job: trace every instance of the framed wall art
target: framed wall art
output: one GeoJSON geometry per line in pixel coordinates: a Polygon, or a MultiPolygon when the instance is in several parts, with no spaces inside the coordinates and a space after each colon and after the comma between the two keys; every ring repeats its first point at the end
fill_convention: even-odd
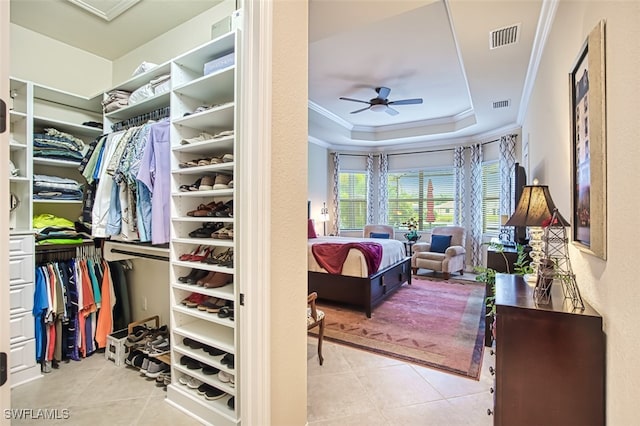
{"type": "Polygon", "coordinates": [[[606,259],[606,137],[605,56],[605,21],[600,21],[596,27],[592,30],[583,46],[569,75],[571,113],[572,209],[572,241],[575,246],[600,258],[606,259]]]}

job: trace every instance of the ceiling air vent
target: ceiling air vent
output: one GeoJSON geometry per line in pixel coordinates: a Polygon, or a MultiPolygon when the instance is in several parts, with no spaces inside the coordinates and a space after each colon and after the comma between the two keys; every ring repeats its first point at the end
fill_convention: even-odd
{"type": "Polygon", "coordinates": [[[493,109],[505,108],[510,106],[510,99],[506,100],[497,101],[493,102],[493,109]]]}
{"type": "Polygon", "coordinates": [[[517,43],[519,38],[519,34],[520,24],[516,24],[511,26],[498,29],[491,31],[489,35],[490,37],[490,49],[494,49],[508,45],[517,43]]]}

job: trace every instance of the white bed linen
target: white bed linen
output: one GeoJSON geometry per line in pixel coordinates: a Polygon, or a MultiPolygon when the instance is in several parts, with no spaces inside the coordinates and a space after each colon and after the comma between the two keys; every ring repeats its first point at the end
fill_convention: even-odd
{"type": "MultiPolygon", "coordinates": [[[[365,242],[373,242],[381,244],[383,248],[383,252],[379,270],[383,269],[405,258],[405,251],[404,244],[400,241],[393,239],[359,238],[339,237],[320,237],[308,240],[308,270],[312,272],[320,272],[327,273],[326,269],[322,268],[317,262],[311,248],[313,244],[320,243],[342,243],[365,242]]],[[[370,275],[365,258],[360,250],[351,248],[343,264],[342,275],[361,277],[367,277],[370,275]]],[[[374,270],[372,273],[378,272],[374,270]]]]}

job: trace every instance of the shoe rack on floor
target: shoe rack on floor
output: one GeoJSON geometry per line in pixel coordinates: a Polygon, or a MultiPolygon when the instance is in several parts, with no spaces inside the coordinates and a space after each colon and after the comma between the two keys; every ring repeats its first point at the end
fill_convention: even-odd
{"type": "Polygon", "coordinates": [[[238,325],[241,320],[236,315],[233,319],[181,304],[182,300],[194,293],[223,300],[229,305],[238,303],[240,299],[238,288],[233,282],[224,286],[211,288],[180,282],[177,278],[186,276],[194,269],[227,274],[234,276],[240,259],[235,259],[232,265],[222,266],[194,260],[180,260],[181,255],[194,252],[199,246],[209,252],[209,258],[228,250],[235,251],[236,245],[234,239],[191,237],[190,233],[203,227],[236,227],[234,217],[206,216],[192,216],[188,213],[198,210],[198,206],[216,202],[237,201],[234,187],[180,191],[180,186],[190,186],[203,176],[229,175],[233,180],[236,168],[234,161],[209,164],[211,158],[235,153],[238,139],[235,133],[213,138],[221,133],[236,130],[237,68],[235,58],[239,34],[230,32],[173,60],[171,104],[172,179],[170,267],[171,306],[172,382],[168,387],[167,398],[170,403],[208,423],[219,425],[240,425],[239,407],[230,408],[228,402],[234,396],[236,401],[239,389],[219,380],[216,374],[204,374],[201,369],[190,369],[179,361],[185,356],[233,376],[238,385],[237,370],[222,362],[224,355],[213,356],[201,349],[194,349],[184,343],[185,339],[191,339],[235,356],[238,366],[238,325]],[[181,383],[180,379],[194,378],[224,392],[221,398],[210,400],[193,389],[181,383]],[[232,64],[205,75],[204,70],[205,63],[225,56],[233,59],[232,64]],[[203,134],[199,141],[183,145],[182,140],[196,138],[203,134]],[[184,166],[195,160],[202,160],[199,165],[184,166]]]}

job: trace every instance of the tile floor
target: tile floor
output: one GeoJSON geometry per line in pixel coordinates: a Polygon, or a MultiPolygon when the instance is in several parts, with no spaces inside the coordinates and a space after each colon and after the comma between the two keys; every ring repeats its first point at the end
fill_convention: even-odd
{"type": "Polygon", "coordinates": [[[317,340],[309,337],[307,346],[308,358],[308,390],[307,417],[309,426],[349,425],[448,426],[488,426],[493,424],[493,417],[487,415],[487,409],[493,405],[492,395],[488,392],[494,381],[488,367],[494,364],[494,356],[485,351],[480,381],[477,381],[399,361],[329,342],[323,344],[324,366],[319,366],[317,359],[317,340]]]}
{"type": "MultiPolygon", "coordinates": [[[[486,350],[480,382],[394,360],[329,342],[324,342],[323,353],[325,360],[322,368],[317,361],[317,339],[308,338],[308,422],[310,426],[347,425],[421,425],[474,426],[491,425],[493,418],[486,415],[486,409],[493,404],[488,390],[493,382],[487,368],[494,360],[486,350]]],[[[195,425],[200,424],[164,401],[165,391],[155,385],[155,381],[141,377],[137,371],[126,367],[117,367],[100,354],[96,354],[80,362],[65,364],[42,378],[19,386],[12,389],[12,408],[37,408],[68,409],[71,418],[44,422],[44,424],[87,425],[195,425]]],[[[40,420],[14,420],[11,425],[43,424],[40,420]]]]}

